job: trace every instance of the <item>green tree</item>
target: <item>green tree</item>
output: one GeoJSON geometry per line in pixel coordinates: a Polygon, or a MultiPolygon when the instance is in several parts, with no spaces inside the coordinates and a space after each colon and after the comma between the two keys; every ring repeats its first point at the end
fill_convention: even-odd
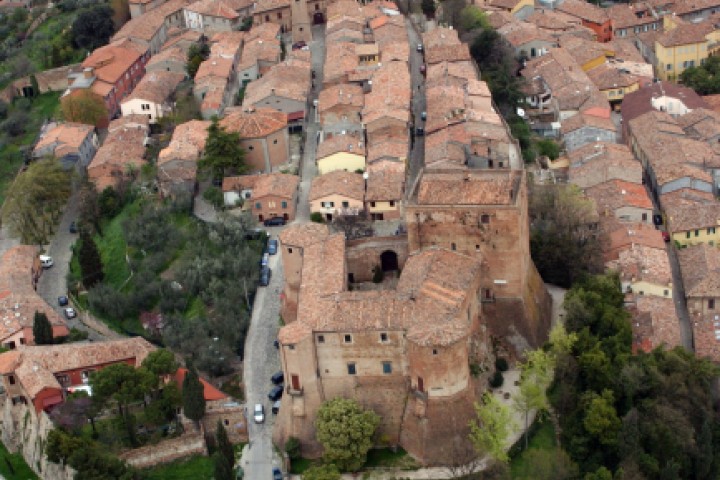
{"type": "Polygon", "coordinates": [[[578,478],[578,467],[570,458],[568,454],[560,448],[549,449],[531,448],[523,454],[523,461],[518,463],[518,469],[514,472],[513,479],[518,480],[566,480],[578,478]]]}
{"type": "Polygon", "coordinates": [[[324,464],[320,465],[315,465],[307,469],[302,475],[303,480],[340,480],[341,476],[340,472],[335,465],[331,464],[324,464]]]}
{"type": "Polygon", "coordinates": [[[208,128],[208,136],[205,147],[204,155],[199,163],[202,168],[211,170],[216,178],[222,178],[227,170],[233,170],[237,175],[245,172],[247,168],[244,162],[244,152],[240,145],[240,135],[236,132],[227,132],[224,127],[220,126],[217,118],[213,118],[211,125],[208,128]]]}
{"type": "Polygon", "coordinates": [[[215,186],[209,186],[203,193],[203,198],[207,201],[216,209],[221,209],[224,205],[224,196],[223,191],[219,188],[215,186]]]}
{"type": "Polygon", "coordinates": [[[48,345],[52,344],[54,339],[53,334],[52,326],[49,321],[47,315],[43,312],[36,311],[34,315],[33,326],[33,340],[36,345],[48,345]]]}
{"type": "Polygon", "coordinates": [[[226,430],[221,420],[218,420],[216,430],[216,434],[215,436],[217,452],[224,457],[227,462],[231,465],[235,465],[235,457],[233,445],[230,441],[226,430]]]}
{"type": "Polygon", "coordinates": [[[613,393],[611,390],[604,390],[600,396],[594,393],[589,393],[586,399],[587,405],[583,425],[588,432],[598,438],[599,442],[604,445],[615,445],[618,440],[618,434],[621,428],[622,422],[618,417],[617,412],[614,406],[613,393]]]}
{"type": "Polygon", "coordinates": [[[558,158],[560,154],[560,147],[557,142],[551,139],[541,139],[536,142],[536,146],[539,154],[550,158],[550,160],[554,160],[558,158]]]}
{"type": "Polygon", "coordinates": [[[422,11],[427,17],[434,18],[434,17],[437,7],[434,0],[421,0],[421,7],[422,11]]]}
{"type": "Polygon", "coordinates": [[[63,119],[69,122],[73,122],[82,123],[95,126],[101,121],[107,119],[109,115],[105,102],[101,96],[88,89],[81,89],[65,96],[61,100],[61,108],[63,119]]]}
{"type": "Polygon", "coordinates": [[[340,398],[336,398],[323,404],[319,410],[315,424],[317,440],[324,446],[323,456],[326,461],[334,464],[342,471],[356,471],[362,467],[366,460],[367,453],[373,445],[372,438],[380,422],[380,417],[371,410],[364,410],[355,400],[340,398]]]}
{"type": "Polygon", "coordinates": [[[44,159],[32,163],[25,172],[18,175],[7,191],[6,199],[0,211],[3,223],[9,227],[13,234],[19,236],[23,244],[32,244],[41,245],[46,244],[59,220],[66,202],[70,195],[71,189],[69,174],[63,169],[58,161],[54,159],[44,159]]]}
{"type": "Polygon", "coordinates": [[[154,392],[153,396],[157,399],[159,392],[159,387],[163,384],[162,380],[167,377],[175,373],[178,369],[178,365],[172,352],[166,349],[163,348],[152,351],[142,362],[142,366],[154,375],[153,388],[154,392]]]}
{"type": "Polygon", "coordinates": [[[510,432],[515,426],[509,409],[490,393],[483,393],[482,403],[475,403],[476,418],[470,421],[469,425],[471,430],[469,437],[472,444],[479,455],[488,455],[498,462],[507,463],[509,459],[507,452],[507,443],[510,432]]]}
{"type": "Polygon", "coordinates": [[[528,352],[526,363],[520,364],[521,374],[520,386],[518,394],[514,397],[514,408],[525,417],[525,447],[527,450],[528,444],[529,413],[534,410],[539,412],[548,408],[547,390],[552,380],[555,362],[554,356],[550,351],[546,351],[542,349],[539,349],[528,352]]]}
{"type": "Polygon", "coordinates": [[[105,4],[82,12],[78,15],[72,26],[72,42],[79,48],[90,51],[107,44],[115,30],[113,20],[114,10],[105,4]]]}
{"type": "Polygon", "coordinates": [[[683,71],[680,76],[682,84],[694,90],[700,95],[707,95],[720,93],[720,59],[712,56],[706,59],[704,64],[695,67],[691,67],[683,71]]]}
{"type": "Polygon", "coordinates": [[[227,458],[220,453],[221,452],[217,452],[213,455],[214,471],[214,480],[234,480],[233,470],[233,466],[228,462],[227,458]]]}
{"type": "Polygon", "coordinates": [[[199,422],[205,414],[206,407],[206,403],[204,395],[204,387],[200,381],[197,373],[194,368],[189,368],[187,373],[183,381],[182,390],[183,412],[186,417],[194,421],[197,427],[199,422]]]}
{"type": "Polygon", "coordinates": [[[301,458],[301,443],[297,437],[292,436],[287,439],[284,446],[284,449],[288,456],[291,460],[297,460],[301,458]]]}
{"type": "Polygon", "coordinates": [[[82,282],[85,287],[89,289],[102,281],[104,277],[102,261],[96,243],[87,230],[82,229],[80,236],[80,246],[78,250],[78,260],[82,276],[82,282]]]}
{"type": "Polygon", "coordinates": [[[491,28],[486,13],[474,5],[468,5],[463,8],[460,14],[461,26],[464,31],[469,31],[480,28],[483,29],[491,28]]]}
{"type": "Polygon", "coordinates": [[[186,70],[188,74],[191,78],[194,78],[201,63],[209,57],[210,50],[208,44],[204,42],[197,42],[199,43],[192,44],[188,50],[186,70]]]}

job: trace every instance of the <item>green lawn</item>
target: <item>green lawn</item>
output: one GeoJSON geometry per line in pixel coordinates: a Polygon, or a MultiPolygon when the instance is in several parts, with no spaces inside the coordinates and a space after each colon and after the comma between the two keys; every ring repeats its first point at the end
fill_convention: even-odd
{"type": "Polygon", "coordinates": [[[212,460],[208,457],[202,456],[193,456],[186,460],[179,461],[145,470],[143,471],[145,480],[212,480],[214,475],[213,473],[214,469],[212,460]]]}
{"type": "Polygon", "coordinates": [[[291,465],[290,472],[292,474],[299,475],[305,472],[309,468],[317,463],[316,461],[304,458],[301,458],[296,460],[291,461],[291,465]]]}
{"type": "Polygon", "coordinates": [[[19,480],[38,479],[38,477],[30,468],[20,454],[10,454],[4,445],[0,442],[0,464],[0,477],[3,477],[7,480],[19,480]]]}
{"type": "Polygon", "coordinates": [[[130,275],[130,271],[126,259],[127,244],[124,237],[124,228],[123,223],[128,217],[138,210],[139,206],[137,202],[128,205],[114,218],[108,223],[103,226],[103,236],[95,236],[95,241],[100,252],[105,276],[104,281],[114,288],[119,289],[126,281],[130,275]]]}
{"type": "MultiPolygon", "coordinates": [[[[545,420],[538,428],[535,434],[530,439],[528,449],[552,450],[556,448],[554,427],[550,421],[545,420]]],[[[510,463],[512,478],[516,478],[526,471],[528,467],[526,464],[526,458],[525,458],[527,450],[524,450],[512,459],[510,463]]]]}
{"type": "Polygon", "coordinates": [[[399,447],[394,451],[389,448],[371,449],[368,453],[365,467],[375,468],[380,467],[395,468],[403,470],[415,470],[420,467],[414,459],[408,455],[406,451],[399,447]]]}

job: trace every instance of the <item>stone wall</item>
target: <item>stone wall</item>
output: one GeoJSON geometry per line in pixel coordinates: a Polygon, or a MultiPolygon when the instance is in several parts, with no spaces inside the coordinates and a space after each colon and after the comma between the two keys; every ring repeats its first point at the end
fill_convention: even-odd
{"type": "Polygon", "coordinates": [[[208,435],[215,435],[218,421],[221,421],[225,427],[229,438],[232,443],[248,442],[248,424],[246,416],[246,408],[242,406],[223,406],[213,407],[209,405],[205,416],[202,420],[203,426],[208,435]]]}
{"type": "Polygon", "coordinates": [[[182,436],[167,440],[154,445],[149,445],[128,451],[119,455],[119,457],[131,465],[138,468],[147,468],[159,464],[171,462],[187,456],[199,454],[206,456],[207,452],[203,433],[189,428],[190,433],[183,434],[182,436]]]}
{"type": "Polygon", "coordinates": [[[13,406],[11,400],[2,398],[4,403],[0,428],[0,438],[11,453],[20,452],[29,466],[43,479],[54,480],[72,480],[76,472],[72,468],[49,462],[44,452],[48,432],[54,429],[53,423],[45,412],[36,413],[32,405],[26,405],[20,404],[13,406]]]}
{"type": "Polygon", "coordinates": [[[403,235],[398,236],[384,237],[374,237],[346,241],[346,259],[348,270],[348,275],[352,274],[354,282],[367,282],[372,281],[373,273],[373,268],[381,264],[381,256],[384,252],[389,251],[396,252],[398,267],[403,268],[408,256],[408,247],[407,236],[403,235]]]}

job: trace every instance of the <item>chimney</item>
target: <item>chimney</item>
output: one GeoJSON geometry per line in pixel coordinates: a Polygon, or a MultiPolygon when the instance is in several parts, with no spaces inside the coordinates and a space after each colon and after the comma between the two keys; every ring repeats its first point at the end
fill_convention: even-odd
{"type": "Polygon", "coordinates": [[[83,77],[87,79],[89,79],[93,77],[94,75],[94,69],[91,67],[87,67],[83,69],[83,77]]]}

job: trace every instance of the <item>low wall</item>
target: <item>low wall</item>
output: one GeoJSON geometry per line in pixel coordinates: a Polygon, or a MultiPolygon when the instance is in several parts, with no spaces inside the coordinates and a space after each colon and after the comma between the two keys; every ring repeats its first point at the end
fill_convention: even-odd
{"type": "Polygon", "coordinates": [[[163,441],[154,445],[149,445],[128,451],[119,455],[119,457],[131,465],[138,468],[148,468],[159,464],[168,463],[179,459],[185,457],[198,454],[207,455],[206,447],[203,432],[192,431],[179,437],[163,441]]]}
{"type": "Polygon", "coordinates": [[[381,264],[381,256],[384,251],[393,251],[397,256],[398,268],[403,268],[408,256],[408,244],[406,235],[397,235],[399,236],[381,237],[372,237],[346,241],[346,258],[348,269],[348,273],[353,275],[353,282],[368,282],[372,280],[373,274],[373,268],[381,264]]]}

